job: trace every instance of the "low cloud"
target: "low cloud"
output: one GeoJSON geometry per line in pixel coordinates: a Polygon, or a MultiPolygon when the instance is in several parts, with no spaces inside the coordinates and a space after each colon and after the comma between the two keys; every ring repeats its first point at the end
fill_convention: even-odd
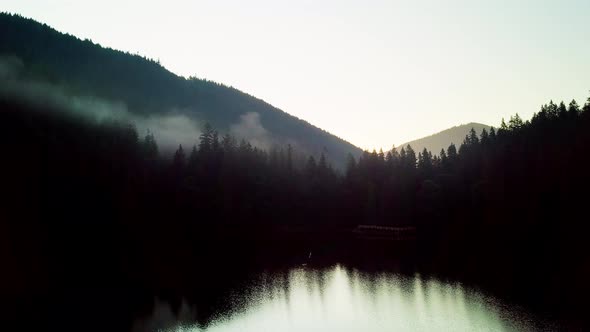
{"type": "Polygon", "coordinates": [[[181,143],[185,150],[195,145],[201,132],[196,121],[183,114],[177,114],[174,110],[171,114],[163,116],[153,116],[146,118],[135,117],[134,121],[140,135],[144,135],[148,130],[154,134],[161,150],[168,153],[176,150],[181,143]]]}
{"type": "Polygon", "coordinates": [[[252,144],[252,145],[262,149],[268,150],[272,144],[271,138],[269,132],[262,126],[259,113],[255,112],[249,112],[241,115],[239,122],[230,126],[230,133],[239,139],[244,139],[252,144]]]}
{"type": "Polygon", "coordinates": [[[14,56],[0,56],[0,80],[7,79],[12,79],[18,77],[21,73],[24,67],[23,61],[14,56]]]}
{"type": "Polygon", "coordinates": [[[198,121],[186,115],[190,111],[177,109],[171,109],[162,114],[140,115],[130,112],[125,103],[116,101],[107,100],[91,96],[78,96],[69,94],[64,87],[40,81],[23,78],[23,64],[17,57],[0,57],[0,99],[17,101],[32,106],[36,109],[63,113],[67,115],[81,116],[86,119],[100,123],[115,121],[135,124],[141,138],[149,131],[153,133],[162,152],[168,154],[172,152],[181,144],[186,148],[195,144],[201,132],[198,121]]]}

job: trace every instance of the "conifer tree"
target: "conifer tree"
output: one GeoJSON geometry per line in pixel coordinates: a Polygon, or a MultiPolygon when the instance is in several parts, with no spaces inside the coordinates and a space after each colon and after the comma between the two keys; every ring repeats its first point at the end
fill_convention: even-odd
{"type": "Polygon", "coordinates": [[[212,149],[213,142],[214,136],[214,130],[210,124],[206,123],[204,126],[203,131],[200,136],[199,151],[202,155],[207,155],[212,149]]]}
{"type": "Polygon", "coordinates": [[[158,155],[158,148],[155,137],[154,137],[153,133],[148,130],[143,142],[143,151],[145,158],[149,160],[153,160],[157,159],[158,155]]]}
{"type": "Polygon", "coordinates": [[[173,165],[176,170],[180,170],[184,168],[186,163],[186,157],[183,149],[181,144],[180,144],[174,155],[173,161],[173,165]]]}

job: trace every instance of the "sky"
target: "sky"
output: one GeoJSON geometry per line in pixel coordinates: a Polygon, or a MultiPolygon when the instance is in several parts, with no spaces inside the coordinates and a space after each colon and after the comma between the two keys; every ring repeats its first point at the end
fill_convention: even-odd
{"type": "Polygon", "coordinates": [[[556,101],[576,99],[581,105],[590,95],[590,1],[586,0],[445,0],[364,0],[360,1],[338,0],[226,0],[160,1],[2,0],[0,10],[20,14],[48,24],[56,29],[102,45],[158,59],[162,65],[178,75],[204,78],[235,87],[332,133],[364,149],[387,148],[461,124],[475,122],[498,126],[503,117],[507,119],[518,112],[525,120],[551,99],[556,101]]]}

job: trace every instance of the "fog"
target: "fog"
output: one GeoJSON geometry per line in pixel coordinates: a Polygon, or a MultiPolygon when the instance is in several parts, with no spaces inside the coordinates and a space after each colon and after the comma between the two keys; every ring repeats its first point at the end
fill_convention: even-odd
{"type": "Polygon", "coordinates": [[[162,114],[143,116],[130,112],[124,102],[108,100],[92,96],[85,96],[73,95],[67,87],[42,81],[28,76],[22,61],[14,57],[1,57],[0,62],[0,99],[20,102],[40,110],[63,113],[64,115],[75,116],[100,124],[113,121],[134,124],[141,138],[149,131],[153,133],[162,152],[167,154],[175,150],[179,144],[186,146],[191,146],[197,143],[202,125],[197,119],[189,117],[190,110],[172,109],[167,110],[162,114]]]}
{"type": "MultiPolygon", "coordinates": [[[[70,87],[41,80],[29,74],[26,67],[20,59],[12,56],[0,57],[0,100],[12,100],[31,106],[35,109],[44,111],[59,112],[69,116],[75,116],[101,124],[114,121],[133,124],[142,138],[149,132],[154,134],[160,150],[164,155],[169,155],[175,151],[181,143],[187,150],[198,142],[204,122],[196,117],[197,112],[190,109],[170,108],[159,114],[142,115],[132,112],[123,101],[110,100],[90,95],[75,95],[70,87]]],[[[266,150],[271,149],[275,143],[271,134],[262,124],[259,112],[247,112],[240,116],[239,120],[229,125],[229,133],[237,138],[246,140],[253,146],[266,150]]]]}
{"type": "Polygon", "coordinates": [[[260,116],[257,112],[249,112],[241,115],[239,122],[230,126],[230,133],[239,139],[244,139],[252,144],[252,145],[265,150],[269,150],[272,145],[272,143],[269,132],[261,125],[260,116]]]}

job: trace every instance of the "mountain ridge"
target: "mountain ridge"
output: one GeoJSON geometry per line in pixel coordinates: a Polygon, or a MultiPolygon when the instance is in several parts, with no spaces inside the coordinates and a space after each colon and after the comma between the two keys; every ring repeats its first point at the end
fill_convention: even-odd
{"type": "Polygon", "coordinates": [[[455,144],[458,148],[463,142],[465,135],[473,128],[477,133],[479,135],[483,129],[489,130],[492,126],[474,122],[470,122],[470,123],[454,126],[433,134],[404,143],[396,147],[398,150],[409,145],[416,151],[420,152],[425,148],[434,154],[438,154],[442,148],[446,150],[451,143],[455,144]]]}
{"type": "Polygon", "coordinates": [[[66,86],[68,90],[81,95],[91,95],[113,101],[123,101],[132,113],[146,115],[166,113],[173,109],[201,122],[208,122],[222,132],[230,131],[232,126],[243,121],[243,117],[251,113],[257,113],[249,120],[262,128],[255,128],[273,140],[273,144],[281,145],[292,144],[303,152],[317,156],[322,153],[337,166],[343,167],[348,154],[358,157],[363,151],[351,143],[282,110],[259,98],[224,84],[194,77],[185,78],[170,71],[155,61],[139,55],[102,46],[87,39],[83,40],[71,34],[60,32],[46,24],[16,14],[0,13],[0,55],[16,56],[33,72],[47,81],[66,86]]]}

